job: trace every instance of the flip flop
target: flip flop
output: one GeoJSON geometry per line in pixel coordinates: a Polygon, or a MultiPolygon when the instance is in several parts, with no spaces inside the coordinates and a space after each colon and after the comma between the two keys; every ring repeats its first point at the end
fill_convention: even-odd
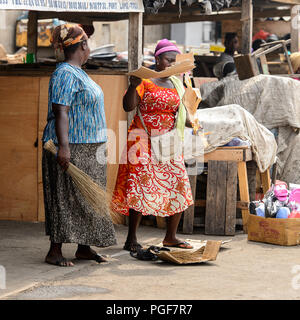
{"type": "Polygon", "coordinates": [[[176,244],[170,245],[164,244],[165,247],[171,247],[185,249],[193,249],[193,245],[192,247],[188,242],[184,241],[183,241],[181,242],[180,242],[176,244]]]}

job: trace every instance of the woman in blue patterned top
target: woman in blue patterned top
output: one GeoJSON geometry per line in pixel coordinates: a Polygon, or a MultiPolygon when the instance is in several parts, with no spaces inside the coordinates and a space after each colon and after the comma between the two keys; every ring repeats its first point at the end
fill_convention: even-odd
{"type": "Polygon", "coordinates": [[[49,151],[43,151],[43,178],[46,227],[46,235],[50,236],[51,246],[45,260],[48,263],[63,266],[73,266],[72,262],[64,258],[62,254],[62,243],[78,243],[78,248],[75,255],[77,259],[95,260],[100,263],[106,260],[89,247],[91,246],[106,247],[116,243],[115,232],[112,222],[95,213],[75,187],[70,177],[65,173],[70,161],[93,178],[98,184],[106,186],[106,166],[100,163],[106,163],[105,158],[107,136],[103,93],[101,89],[80,67],[88,60],[90,50],[87,42],[88,38],[83,29],[79,25],[66,24],[56,27],[53,33],[53,42],[57,57],[64,56],[64,62],[60,63],[52,75],[49,85],[48,110],[47,124],[44,131],[43,143],[51,139],[59,146],[56,159],[49,151]]]}

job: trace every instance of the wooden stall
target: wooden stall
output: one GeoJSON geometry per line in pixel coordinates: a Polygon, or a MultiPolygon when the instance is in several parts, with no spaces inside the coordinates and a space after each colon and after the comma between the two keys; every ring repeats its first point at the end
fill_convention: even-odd
{"type": "MultiPolygon", "coordinates": [[[[0,162],[0,178],[2,182],[0,189],[0,219],[7,220],[44,221],[41,169],[41,136],[46,121],[48,80],[51,73],[48,69],[35,68],[27,70],[23,68],[12,70],[0,71],[0,149],[2,156],[0,162]]],[[[20,4],[13,4],[11,0],[4,4],[0,4],[0,9],[9,9],[30,10],[28,26],[28,53],[36,53],[37,47],[37,19],[57,18],[62,20],[85,24],[95,21],[112,21],[129,19],[128,64],[128,70],[138,69],[142,61],[142,26],[144,25],[201,21],[216,21],[236,19],[242,21],[243,29],[243,37],[242,44],[244,53],[249,53],[252,34],[253,16],[265,17],[272,16],[279,16],[292,12],[293,17],[298,17],[298,11],[291,8],[295,5],[300,5],[300,0],[271,0],[267,2],[260,0],[242,0],[242,6],[225,10],[207,15],[202,14],[197,3],[190,6],[182,3],[182,12],[179,16],[178,7],[169,2],[156,14],[144,14],[142,0],[123,1],[111,0],[107,7],[96,7],[99,1],[91,0],[85,2],[96,6],[74,8],[62,8],[34,7],[37,2],[29,2],[32,6],[20,4]],[[122,8],[118,7],[122,2],[129,5],[122,8]],[[137,6],[130,6],[129,3],[137,3],[137,6]]],[[[132,120],[133,113],[127,115],[122,111],[121,100],[127,85],[127,77],[125,73],[108,71],[104,73],[101,71],[90,74],[104,90],[108,129],[118,129],[119,120],[132,120]]],[[[112,188],[115,182],[117,164],[108,166],[108,187],[112,188]]],[[[293,30],[292,35],[292,46],[294,51],[299,50],[299,29],[293,30]]],[[[126,128],[121,132],[116,130],[117,134],[126,136],[126,128]]],[[[77,1],[69,1],[73,4],[77,1]]]]}
{"type": "MultiPolygon", "coordinates": [[[[0,213],[1,219],[9,220],[44,221],[44,211],[41,166],[42,145],[41,140],[46,121],[48,108],[48,90],[49,76],[14,76],[0,76],[0,147],[2,156],[0,160],[0,174],[2,182],[0,186],[0,213]]],[[[113,148],[115,147],[117,160],[119,153],[119,121],[127,121],[127,115],[122,109],[122,93],[127,89],[127,75],[91,75],[92,79],[102,87],[105,99],[105,109],[108,128],[116,132],[116,144],[110,144],[109,152],[114,152],[113,148]]],[[[118,164],[108,164],[108,189],[112,189],[115,182],[118,164]]]]}
{"type": "MultiPolygon", "coordinates": [[[[55,67],[48,67],[42,64],[37,63],[32,65],[26,65],[4,66],[0,67],[0,151],[2,155],[0,162],[0,178],[2,182],[0,188],[0,220],[44,221],[44,210],[41,159],[42,151],[41,139],[46,122],[48,107],[48,90],[49,78],[55,67]]],[[[122,107],[122,97],[128,85],[127,71],[137,68],[141,65],[142,57],[142,31],[143,1],[139,0],[127,1],[130,5],[121,7],[120,1],[107,1],[107,7],[94,7],[69,10],[50,10],[45,7],[16,7],[11,4],[4,5],[0,4],[0,9],[15,9],[30,10],[29,15],[27,39],[28,45],[28,53],[37,53],[37,19],[56,18],[67,21],[86,24],[95,21],[115,21],[125,19],[129,20],[128,40],[129,54],[128,69],[120,71],[112,69],[101,69],[93,71],[86,70],[92,79],[101,86],[104,93],[105,110],[108,129],[116,133],[114,138],[109,135],[108,157],[115,153],[115,163],[108,163],[107,180],[107,189],[112,191],[115,183],[121,146],[126,140],[127,126],[127,116],[122,107]]],[[[100,2],[89,0],[90,6],[100,2]]]]}
{"type": "Polygon", "coordinates": [[[274,17],[291,16],[291,26],[292,52],[300,51],[300,28],[297,28],[299,22],[300,0],[271,0],[267,1],[261,0],[241,0],[241,6],[227,8],[213,13],[209,15],[203,14],[198,4],[194,2],[190,7],[186,3],[182,3],[181,14],[179,14],[178,7],[173,5],[169,2],[155,14],[146,14],[144,17],[144,24],[147,25],[163,24],[180,23],[202,21],[238,21],[241,23],[242,33],[242,53],[245,54],[250,53],[253,33],[253,22],[254,18],[267,18],[274,17]]]}

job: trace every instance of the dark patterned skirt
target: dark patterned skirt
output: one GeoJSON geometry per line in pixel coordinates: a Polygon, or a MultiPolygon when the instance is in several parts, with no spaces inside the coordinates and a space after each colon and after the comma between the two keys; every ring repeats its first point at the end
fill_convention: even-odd
{"type": "MultiPolygon", "coordinates": [[[[50,241],[57,243],[74,243],[101,247],[105,247],[116,244],[115,230],[112,222],[107,218],[101,216],[94,212],[93,208],[87,203],[68,174],[64,172],[58,164],[54,155],[43,149],[42,165],[45,211],[45,219],[46,235],[50,235],[50,241]]],[[[70,144],[71,162],[80,169],[86,173],[97,183],[102,186],[106,187],[106,164],[105,155],[106,143],[98,143],[96,144],[70,144]]]]}

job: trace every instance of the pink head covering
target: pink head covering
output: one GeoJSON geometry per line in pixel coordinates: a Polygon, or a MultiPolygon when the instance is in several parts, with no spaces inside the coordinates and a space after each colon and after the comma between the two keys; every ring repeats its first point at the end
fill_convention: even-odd
{"type": "Polygon", "coordinates": [[[155,50],[155,57],[156,57],[163,53],[168,52],[174,51],[179,53],[180,55],[181,53],[180,51],[175,44],[166,39],[163,39],[158,42],[158,43],[155,50]]]}

